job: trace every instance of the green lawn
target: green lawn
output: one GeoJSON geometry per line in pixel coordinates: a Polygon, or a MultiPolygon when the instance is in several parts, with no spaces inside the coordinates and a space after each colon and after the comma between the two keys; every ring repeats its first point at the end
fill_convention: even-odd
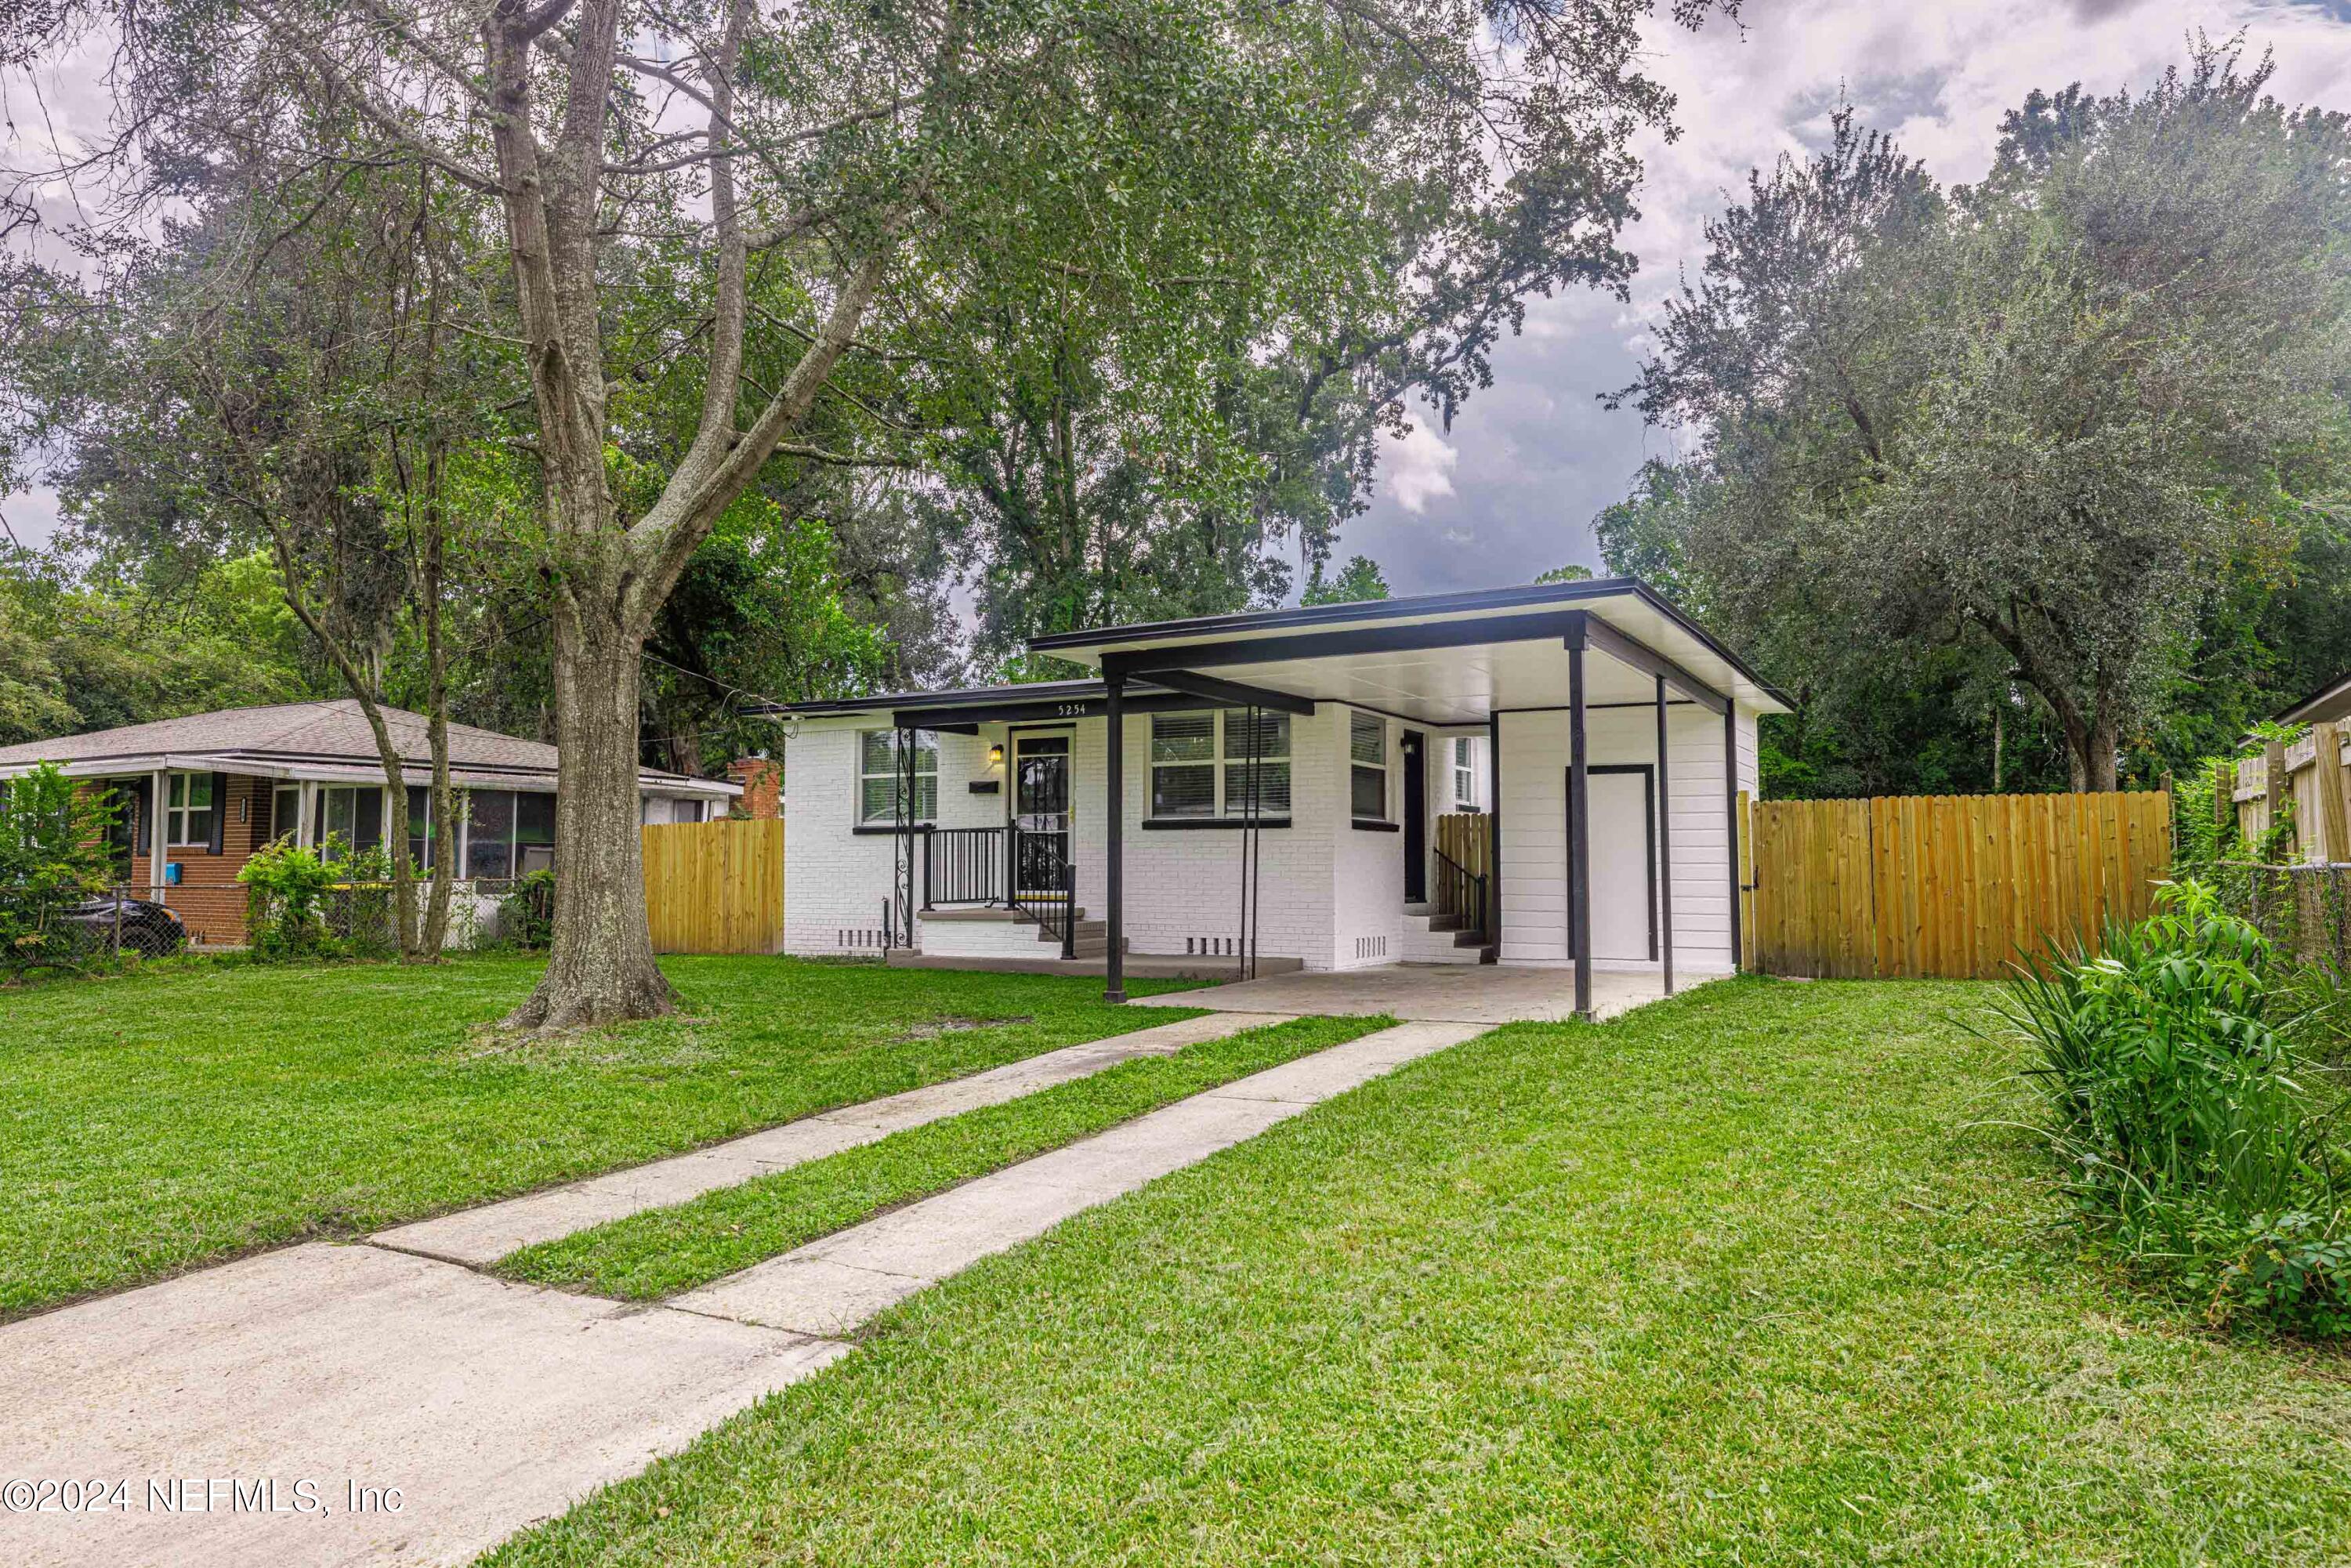
{"type": "Polygon", "coordinates": [[[0,1319],[305,1235],[361,1231],[659,1156],[825,1109],[967,1073],[1060,1046],[1191,1016],[1187,1011],[1106,1008],[1095,982],[758,958],[677,958],[664,963],[686,1000],[686,1016],[552,1045],[515,1046],[482,1030],[528,991],[538,966],[524,959],[476,957],[423,970],[379,966],[277,968],[211,963],[171,965],[129,978],[38,985],[0,993],[0,1319]]]}
{"type": "Polygon", "coordinates": [[[499,1260],[497,1271],[520,1280],[632,1300],[659,1300],[712,1281],[893,1207],[1051,1150],[1176,1101],[1394,1024],[1386,1018],[1302,1018],[1193,1045],[1172,1056],[1142,1058],[1011,1101],[898,1132],[885,1138],[764,1177],[521,1249],[499,1260]]]}
{"type": "Polygon", "coordinates": [[[2215,1336],[2079,1252],[2046,1193],[2039,1155],[2021,1132],[1970,1124],[2021,1113],[2011,1050],[1965,1030],[1988,993],[1976,986],[1747,982],[1708,988],[1605,1028],[1520,1025],[1426,1060],[920,1294],[873,1324],[862,1351],[494,1554],[498,1564],[882,1563],[2321,1563],[2351,1556],[2351,1362],[2336,1352],[2215,1336]]]}

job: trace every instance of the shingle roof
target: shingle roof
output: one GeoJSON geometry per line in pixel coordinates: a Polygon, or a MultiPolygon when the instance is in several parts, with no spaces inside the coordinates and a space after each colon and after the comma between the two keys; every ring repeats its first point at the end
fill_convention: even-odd
{"type": "MultiPolygon", "coordinates": [[[[379,766],[373,734],[359,701],[350,697],[215,711],[0,747],[0,768],[44,761],[69,763],[191,753],[211,756],[379,766]]],[[[452,768],[553,775],[559,757],[557,747],[453,722],[448,727],[448,750],[452,768]]],[[[402,758],[420,767],[429,766],[428,720],[423,715],[386,706],[381,711],[402,758]]],[[[640,776],[646,781],[711,782],[647,768],[640,776]]]]}

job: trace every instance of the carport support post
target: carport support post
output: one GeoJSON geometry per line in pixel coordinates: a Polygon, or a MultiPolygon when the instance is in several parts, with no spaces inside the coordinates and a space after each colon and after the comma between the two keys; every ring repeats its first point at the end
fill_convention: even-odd
{"type": "Polygon", "coordinates": [[[1743,886],[1740,864],[1740,847],[1742,825],[1739,807],[1739,779],[1737,758],[1737,706],[1734,701],[1726,706],[1724,714],[1725,781],[1729,903],[1730,970],[1735,974],[1740,970],[1742,952],[1741,904],[1743,886]]]}
{"type": "Polygon", "coordinates": [[[1566,641],[1569,662],[1570,789],[1569,812],[1569,934],[1574,966],[1574,1010],[1577,1017],[1588,1020],[1593,1014],[1589,857],[1588,791],[1583,633],[1580,624],[1566,641]]]}
{"type": "Polygon", "coordinates": [[[1662,983],[1665,993],[1670,997],[1674,988],[1673,964],[1674,938],[1670,831],[1670,796],[1668,772],[1667,687],[1664,675],[1656,676],[1656,784],[1657,811],[1659,951],[1662,964],[1662,983]]]}
{"type": "Polygon", "coordinates": [[[1105,667],[1106,867],[1106,1002],[1124,1003],[1123,936],[1123,672],[1105,667]]]}

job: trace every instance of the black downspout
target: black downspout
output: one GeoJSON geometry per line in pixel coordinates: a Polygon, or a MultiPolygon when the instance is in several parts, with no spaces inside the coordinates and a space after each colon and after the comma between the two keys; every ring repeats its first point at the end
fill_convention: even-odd
{"type": "Polygon", "coordinates": [[[1106,765],[1106,933],[1107,938],[1105,1001],[1116,1004],[1124,1003],[1123,936],[1123,673],[1105,668],[1106,765]]]}
{"type": "Polygon", "coordinates": [[[1502,821],[1499,763],[1499,712],[1489,712],[1489,874],[1490,880],[1488,948],[1491,961],[1499,963],[1502,936],[1503,911],[1501,841],[1502,821]]]}
{"type": "Polygon", "coordinates": [[[1667,750],[1667,686],[1661,674],[1656,678],[1656,749],[1659,942],[1664,992],[1670,997],[1674,989],[1673,961],[1674,937],[1671,887],[1670,802],[1667,750]]]}
{"type": "Polygon", "coordinates": [[[1574,1010],[1577,1017],[1589,1021],[1593,1012],[1590,922],[1588,784],[1585,715],[1584,651],[1581,635],[1568,642],[1570,702],[1569,899],[1570,939],[1574,965],[1574,1010]]]}
{"type": "Polygon", "coordinates": [[[1735,700],[1726,706],[1724,717],[1726,811],[1729,829],[1728,841],[1729,903],[1730,968],[1735,975],[1740,968],[1742,940],[1740,902],[1743,890],[1739,863],[1740,828],[1737,801],[1738,788],[1736,708],[1735,700]]]}

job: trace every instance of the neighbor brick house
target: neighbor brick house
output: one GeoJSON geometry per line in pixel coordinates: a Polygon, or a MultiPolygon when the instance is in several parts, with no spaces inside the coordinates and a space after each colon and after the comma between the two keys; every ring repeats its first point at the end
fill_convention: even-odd
{"type": "MultiPolygon", "coordinates": [[[[335,841],[361,851],[381,845],[387,816],[383,774],[371,730],[357,700],[345,698],[221,711],[0,747],[0,780],[49,762],[106,791],[116,800],[115,869],[122,883],[173,907],[199,943],[242,942],[244,898],[236,873],[260,847],[288,834],[310,846],[335,841]]],[[[430,820],[431,761],[424,716],[386,707],[383,716],[405,766],[413,862],[428,866],[447,844],[460,877],[495,883],[554,862],[558,749],[550,745],[454,723],[447,727],[452,782],[462,792],[458,816],[446,831],[430,820]]],[[[639,774],[644,821],[694,821],[724,813],[740,785],[649,769],[639,774]]]]}

